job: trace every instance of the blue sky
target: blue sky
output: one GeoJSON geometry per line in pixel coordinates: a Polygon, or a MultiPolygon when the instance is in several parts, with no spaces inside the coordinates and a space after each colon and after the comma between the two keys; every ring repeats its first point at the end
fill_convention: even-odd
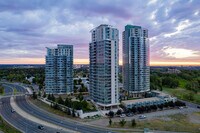
{"type": "Polygon", "coordinates": [[[44,63],[44,59],[46,52],[45,47],[54,47],[59,43],[74,44],[74,51],[75,63],[88,63],[89,52],[88,47],[90,40],[90,30],[101,24],[109,24],[119,29],[120,33],[120,63],[122,62],[121,58],[122,54],[121,33],[123,31],[126,24],[139,25],[149,30],[150,56],[151,64],[158,64],[162,65],[169,64],[177,64],[200,65],[200,0],[95,0],[17,0],[1,0],[0,5],[0,64],[13,64],[20,63],[24,64],[31,63],[44,63]]]}

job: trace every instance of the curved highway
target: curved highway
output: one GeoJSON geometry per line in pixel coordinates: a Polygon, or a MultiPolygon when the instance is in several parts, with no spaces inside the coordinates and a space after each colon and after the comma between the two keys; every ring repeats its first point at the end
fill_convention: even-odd
{"type": "Polygon", "coordinates": [[[74,130],[79,132],[96,133],[102,133],[109,132],[108,130],[104,129],[94,128],[90,126],[81,124],[75,122],[71,122],[64,120],[60,119],[57,117],[55,117],[49,113],[46,112],[38,109],[35,107],[31,105],[26,101],[24,96],[18,96],[16,99],[17,105],[23,110],[30,113],[32,115],[48,122],[64,127],[68,129],[74,130]]]}
{"type": "Polygon", "coordinates": [[[13,90],[12,87],[8,86],[6,85],[8,84],[2,84],[2,85],[4,88],[4,96],[9,96],[13,94],[13,90]]]}
{"type": "Polygon", "coordinates": [[[38,129],[38,125],[40,125],[36,123],[28,120],[24,118],[17,113],[15,112],[13,113],[11,112],[12,108],[10,104],[10,98],[2,98],[1,100],[3,103],[0,108],[0,112],[2,116],[6,121],[10,123],[16,128],[23,132],[28,133],[36,133],[40,132],[43,133],[54,133],[57,131],[54,129],[48,128],[44,128],[44,130],[42,130],[38,129]]]}
{"type": "MultiPolygon", "coordinates": [[[[56,125],[69,129],[79,132],[88,133],[110,133],[112,132],[106,129],[95,127],[88,125],[83,124],[76,122],[64,120],[60,118],[53,114],[38,108],[32,105],[26,100],[25,96],[17,96],[16,98],[16,102],[19,107],[23,110],[31,115],[36,117],[40,119],[56,125]]],[[[20,86],[16,85],[15,84],[15,88],[19,91],[19,90],[23,90],[24,88],[20,86]]]]}
{"type": "MultiPolygon", "coordinates": [[[[7,98],[1,98],[0,101],[1,99],[0,109],[0,113],[3,119],[5,120],[19,130],[19,131],[27,133],[39,133],[37,132],[44,133],[56,133],[58,130],[51,128],[44,128],[44,130],[38,129],[39,124],[26,119],[18,114],[19,113],[13,112],[12,113],[12,108],[10,104],[10,97],[5,97],[7,98]]],[[[13,89],[12,88],[8,86],[8,84],[4,85],[3,85],[5,89],[5,95],[11,95],[13,93],[13,89]]],[[[25,92],[25,90],[22,91],[25,92]]],[[[22,89],[21,87],[20,89],[22,89]]]]}

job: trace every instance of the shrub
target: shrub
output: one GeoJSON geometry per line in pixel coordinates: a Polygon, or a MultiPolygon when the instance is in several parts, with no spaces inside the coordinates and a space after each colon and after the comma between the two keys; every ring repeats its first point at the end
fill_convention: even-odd
{"type": "Polygon", "coordinates": [[[120,120],[119,124],[123,127],[126,123],[126,121],[127,120],[123,119],[121,120],[120,120]]]}
{"type": "Polygon", "coordinates": [[[131,123],[132,127],[135,127],[136,126],[136,122],[135,119],[132,119],[131,123]]]}

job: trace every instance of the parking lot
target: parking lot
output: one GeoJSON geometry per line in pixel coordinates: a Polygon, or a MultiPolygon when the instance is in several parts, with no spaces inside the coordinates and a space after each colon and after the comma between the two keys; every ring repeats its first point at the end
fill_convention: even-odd
{"type": "MultiPolygon", "coordinates": [[[[157,118],[166,120],[170,119],[168,117],[169,115],[182,114],[189,114],[189,115],[194,113],[195,112],[200,112],[200,109],[191,107],[186,107],[188,108],[184,108],[178,109],[179,108],[170,109],[159,111],[147,113],[140,114],[134,115],[131,117],[126,117],[128,116],[124,117],[124,118],[127,121],[131,121],[132,119],[141,120],[146,120],[157,119],[157,118]],[[145,118],[139,118],[139,116],[140,116],[143,115],[147,117],[145,118]]],[[[88,123],[91,124],[101,126],[108,126],[109,122],[109,118],[101,118],[101,119],[89,121],[88,123]]],[[[119,121],[123,118],[119,117],[115,117],[111,119],[113,120],[111,121],[115,122],[119,121]]],[[[199,120],[194,117],[191,117],[192,120],[190,121],[196,121],[196,123],[200,123],[200,118],[199,120]]]]}

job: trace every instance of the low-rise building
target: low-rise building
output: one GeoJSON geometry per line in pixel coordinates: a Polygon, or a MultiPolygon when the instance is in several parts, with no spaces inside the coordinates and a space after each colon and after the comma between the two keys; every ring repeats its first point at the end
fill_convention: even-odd
{"type": "Polygon", "coordinates": [[[123,105],[127,108],[138,107],[147,106],[156,105],[165,104],[167,102],[174,102],[178,99],[175,97],[173,97],[167,94],[157,91],[152,91],[152,94],[154,94],[154,97],[139,99],[132,100],[128,100],[122,101],[122,105],[123,105]]]}

